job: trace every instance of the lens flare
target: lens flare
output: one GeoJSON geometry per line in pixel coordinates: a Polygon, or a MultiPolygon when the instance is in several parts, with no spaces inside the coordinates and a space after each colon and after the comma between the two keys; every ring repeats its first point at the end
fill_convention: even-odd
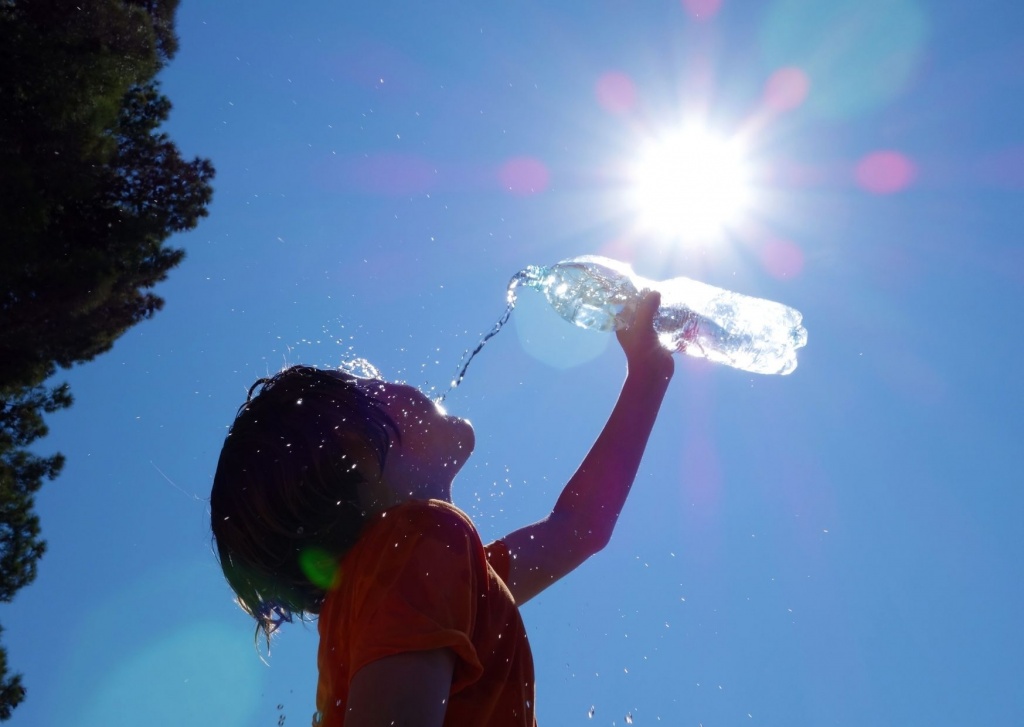
{"type": "Polygon", "coordinates": [[[765,270],[774,277],[780,279],[795,278],[802,272],[805,260],[802,250],[795,244],[787,240],[779,239],[771,239],[760,249],[760,256],[765,270]]]}
{"type": "Polygon", "coordinates": [[[548,168],[541,160],[531,157],[518,157],[507,160],[498,171],[499,180],[503,189],[510,194],[518,196],[526,196],[541,193],[548,187],[550,176],[548,168]]]}
{"type": "Polygon", "coordinates": [[[788,111],[801,105],[807,98],[810,88],[810,81],[807,75],[802,69],[794,67],[784,67],[775,71],[767,81],[764,93],[764,103],[770,109],[777,112],[788,111]]]}
{"type": "Polygon", "coordinates": [[[904,190],[913,182],[916,171],[913,163],[908,157],[897,151],[886,150],[871,153],[860,160],[855,169],[855,177],[858,184],[864,189],[872,193],[882,195],[895,193],[904,190]]]}
{"type": "Polygon", "coordinates": [[[337,560],[324,550],[313,547],[302,549],[299,555],[299,563],[302,570],[311,583],[322,589],[331,588],[337,572],[337,560]]]}
{"type": "Polygon", "coordinates": [[[695,19],[702,21],[708,20],[716,15],[720,9],[722,4],[722,0],[680,0],[685,11],[695,19]]]}
{"type": "Polygon", "coordinates": [[[598,102],[607,112],[614,114],[623,114],[632,110],[636,103],[636,88],[631,77],[621,72],[614,71],[603,74],[597,81],[595,91],[598,102]]]}

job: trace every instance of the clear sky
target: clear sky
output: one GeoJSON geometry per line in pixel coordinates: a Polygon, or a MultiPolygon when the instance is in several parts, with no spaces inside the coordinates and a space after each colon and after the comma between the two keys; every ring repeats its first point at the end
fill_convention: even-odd
{"type": "MultiPolygon", "coordinates": [[[[725,726],[1004,725],[1024,723],[1022,418],[1024,151],[1024,12],[1015,3],[902,0],[528,0],[516,2],[185,2],[177,17],[182,49],[162,78],[175,107],[167,130],[186,154],[211,157],[218,171],[210,214],[193,233],[172,239],[188,256],[159,289],[167,308],[95,361],[58,377],[71,383],[76,405],[54,417],[40,453],[64,452],[68,466],[37,498],[48,549],[36,581],[1,612],[10,659],[31,691],[12,723],[25,726],[208,725],[247,727],[308,724],[314,709],[316,626],[292,625],[275,641],[267,667],[253,648],[253,625],[234,605],[211,551],[206,500],[225,431],[252,380],[291,363],[331,365],[363,355],[392,377],[439,391],[503,310],[506,283],[523,266],[594,252],[627,260],[649,279],[689,276],[801,309],[810,338],[794,374],[771,378],[682,358],[630,499],[610,547],[523,609],[536,660],[540,724],[725,726]],[[638,209],[633,168],[646,145],[694,125],[742,147],[747,201],[726,195],[722,220],[697,232],[657,225],[638,209]]],[[[477,427],[477,450],[455,484],[455,499],[489,540],[545,514],[607,416],[624,373],[624,359],[609,335],[577,331],[526,296],[506,330],[491,341],[446,404],[477,427]]]]}

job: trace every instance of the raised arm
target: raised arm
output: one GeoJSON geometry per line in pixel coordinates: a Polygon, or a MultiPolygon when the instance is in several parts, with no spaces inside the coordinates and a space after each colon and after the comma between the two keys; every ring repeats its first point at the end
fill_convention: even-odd
{"type": "Polygon", "coordinates": [[[652,322],[660,300],[658,293],[649,293],[640,304],[634,324],[617,335],[627,359],[627,376],[609,419],[580,466],[565,486],[549,516],[502,538],[511,552],[509,587],[517,603],[522,604],[571,571],[607,544],[635,477],[652,428],[674,369],[673,356],[658,343],[652,322]]]}

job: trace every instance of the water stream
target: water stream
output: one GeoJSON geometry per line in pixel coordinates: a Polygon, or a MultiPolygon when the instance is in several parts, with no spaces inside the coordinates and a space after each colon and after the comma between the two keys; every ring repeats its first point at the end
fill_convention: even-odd
{"type": "Polygon", "coordinates": [[[463,355],[458,374],[450,383],[448,389],[435,400],[439,403],[443,402],[447,395],[460,385],[465,377],[469,365],[490,339],[496,335],[508,321],[516,304],[516,288],[525,281],[535,278],[536,272],[532,267],[516,273],[509,282],[506,295],[507,306],[503,314],[492,328],[479,342],[473,350],[463,355]]]}

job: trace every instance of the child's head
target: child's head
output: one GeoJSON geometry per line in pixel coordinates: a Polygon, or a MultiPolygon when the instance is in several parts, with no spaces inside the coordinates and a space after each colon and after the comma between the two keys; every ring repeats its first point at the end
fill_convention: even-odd
{"type": "Polygon", "coordinates": [[[365,490],[380,481],[390,448],[401,440],[400,429],[377,393],[381,389],[335,371],[295,366],[267,379],[257,381],[231,427],[220,456],[210,498],[211,522],[222,569],[242,608],[258,621],[258,629],[270,633],[293,613],[318,613],[338,558],[357,540],[366,517],[365,490]]]}

